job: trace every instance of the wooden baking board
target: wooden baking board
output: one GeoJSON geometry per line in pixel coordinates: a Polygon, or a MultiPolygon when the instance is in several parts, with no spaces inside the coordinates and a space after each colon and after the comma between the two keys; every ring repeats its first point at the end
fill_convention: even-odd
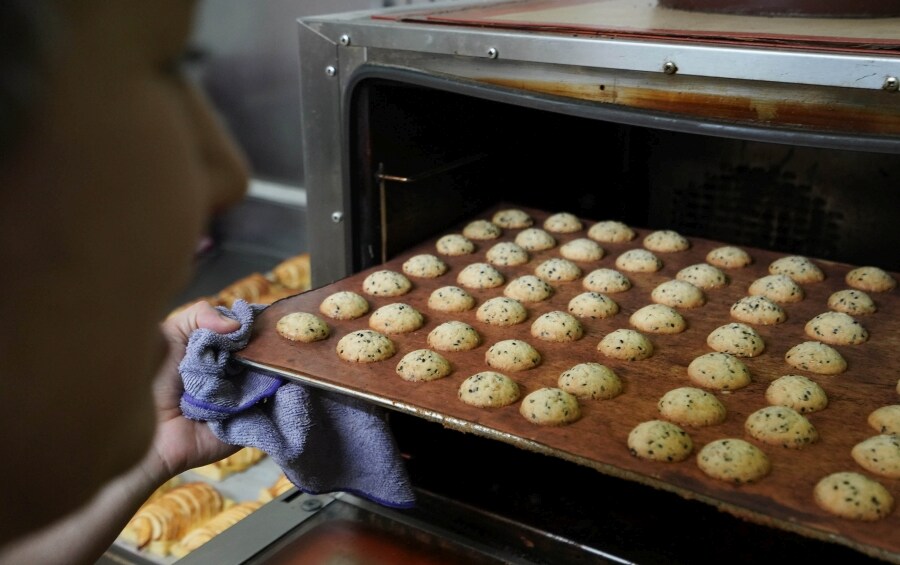
{"type": "MultiPolygon", "coordinates": [[[[451,269],[438,279],[414,279],[412,292],[397,298],[367,296],[372,310],[394,301],[410,304],[425,315],[426,325],[414,333],[392,336],[398,353],[387,361],[361,365],[342,361],[334,354],[337,341],[350,331],[367,328],[368,316],[352,321],[327,320],[333,332],[327,340],[310,344],[289,342],[275,334],[276,321],[294,310],[318,313],[319,302],[338,289],[362,292],[362,280],[379,268],[401,271],[404,260],[419,253],[435,253],[436,237],[383,264],[318,289],[273,303],[259,318],[251,342],[238,358],[243,362],[315,386],[336,390],[458,429],[586,465],[603,473],[632,480],[705,502],[746,519],[820,539],[840,543],[880,559],[900,563],[900,509],[878,522],[867,523],[838,518],[819,510],[812,498],[814,483],[829,473],[848,470],[868,474],[851,459],[850,450],[855,444],[877,433],[866,422],[869,413],[880,406],[900,403],[897,390],[900,343],[900,297],[897,290],[872,294],[879,311],[858,318],[869,331],[870,339],[862,345],[836,347],[848,362],[848,371],[834,376],[815,375],[791,368],[783,359],[788,348],[809,339],[804,333],[805,321],[826,310],[830,293],[847,287],[843,277],[854,266],[815,259],[827,276],[824,282],[803,285],[806,295],[802,302],[784,305],[789,319],[780,325],[755,327],[767,342],[764,354],[744,361],[752,373],[753,384],[731,393],[715,393],[729,410],[725,423],[705,428],[687,428],[697,450],[712,440],[729,437],[745,438],[761,447],[772,461],[772,473],[758,483],[738,486],[711,479],[700,471],[693,457],[678,463],[653,463],[630,455],[626,442],[628,434],[637,423],[658,417],[657,400],[670,389],[690,385],[685,369],[696,356],[710,352],[705,339],[714,328],[731,321],[728,307],[745,295],[750,282],[766,274],[769,263],[785,254],[746,247],[755,261],[750,267],[726,271],[731,280],[725,288],[707,291],[707,304],[694,310],[681,310],[690,327],[678,335],[649,335],[656,352],[648,360],[629,362],[605,358],[595,349],[601,338],[612,330],[629,327],[628,317],[637,309],[651,303],[650,292],[661,282],[673,279],[681,268],[704,261],[707,252],[723,243],[692,237],[689,251],[659,254],[665,265],[658,273],[626,273],[634,285],[629,291],[610,295],[620,306],[619,314],[604,320],[584,320],[585,334],[577,343],[545,343],[529,335],[530,323],[545,311],[564,310],[572,297],[584,291],[580,280],[555,285],[556,293],[546,301],[528,305],[529,317],[524,323],[508,328],[491,327],[476,320],[475,310],[453,315],[427,309],[429,293],[444,285],[456,285],[456,275],[469,263],[485,261],[485,252],[497,241],[512,241],[519,230],[506,230],[499,240],[477,242],[474,255],[443,258],[451,269]],[[518,414],[519,403],[499,409],[478,409],[457,400],[458,385],[469,375],[488,369],[483,354],[496,340],[524,338],[542,354],[542,363],[534,369],[508,374],[521,385],[524,395],[540,387],[556,385],[559,373],[581,361],[605,363],[621,377],[626,390],[614,400],[581,402],[583,417],[571,425],[556,428],[533,425],[518,414]],[[821,441],[800,451],[768,446],[747,437],[742,428],[747,415],[766,405],[765,389],[774,378],[791,373],[809,376],[823,386],[831,402],[827,409],[807,416],[820,432],[821,441]],[[454,319],[469,323],[483,335],[483,345],[469,352],[444,353],[454,367],[449,377],[427,383],[408,383],[394,372],[403,354],[426,346],[426,335],[439,324],[454,319]]],[[[623,244],[602,244],[607,254],[599,261],[581,265],[584,275],[599,267],[615,268],[615,258],[627,249],[639,248],[650,230],[637,228],[638,238],[623,244]]],[[[530,263],[516,268],[499,267],[508,280],[532,272],[544,259],[560,256],[558,247],[533,254],[530,263]]],[[[499,289],[470,290],[479,304],[503,292],[499,289]]],[[[900,503],[900,480],[878,479],[900,503]]],[[[586,220],[582,232],[556,235],[559,244],[585,235],[592,222],[586,220]]],[[[548,212],[525,208],[540,227],[548,212]]],[[[512,204],[483,211],[477,218],[489,219],[495,210],[512,204]]]]}

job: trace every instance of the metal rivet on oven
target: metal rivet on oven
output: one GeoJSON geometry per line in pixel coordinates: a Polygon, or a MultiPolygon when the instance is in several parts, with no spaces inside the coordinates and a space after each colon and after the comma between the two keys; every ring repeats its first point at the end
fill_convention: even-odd
{"type": "Polygon", "coordinates": [[[348,46],[350,44],[351,40],[350,41],[350,36],[346,34],[344,34],[340,36],[339,40],[340,44],[344,46],[348,46]]]}
{"type": "Polygon", "coordinates": [[[330,77],[331,77],[335,76],[336,72],[336,67],[330,65],[325,67],[325,74],[330,77]]]}
{"type": "Polygon", "coordinates": [[[890,76],[886,78],[882,87],[884,90],[894,92],[900,90],[900,80],[896,77],[890,76]]]}
{"type": "Polygon", "coordinates": [[[336,223],[340,223],[342,221],[343,217],[343,213],[339,211],[336,211],[331,214],[331,218],[332,222],[336,223]]]}
{"type": "Polygon", "coordinates": [[[498,57],[499,53],[498,49],[494,47],[490,47],[487,51],[487,56],[492,59],[496,59],[498,57]]]}
{"type": "Polygon", "coordinates": [[[662,69],[665,74],[674,74],[678,71],[678,67],[675,63],[670,61],[666,61],[663,65],[662,69]]]}
{"type": "Polygon", "coordinates": [[[300,504],[301,508],[305,511],[310,512],[318,510],[323,506],[321,501],[317,499],[306,499],[300,504]]]}

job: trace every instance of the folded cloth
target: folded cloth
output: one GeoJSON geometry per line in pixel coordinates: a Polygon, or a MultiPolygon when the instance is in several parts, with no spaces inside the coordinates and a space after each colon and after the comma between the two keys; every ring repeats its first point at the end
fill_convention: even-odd
{"type": "Polygon", "coordinates": [[[267,453],[282,469],[290,481],[304,492],[316,494],[338,491],[350,492],[386,506],[404,508],[414,506],[414,497],[406,470],[387,423],[383,409],[357,399],[293,382],[243,366],[231,359],[232,353],[245,347],[250,337],[255,316],[266,307],[238,299],[230,309],[217,307],[221,313],[240,322],[242,327],[230,334],[219,334],[207,329],[198,329],[191,334],[184,357],[179,367],[185,390],[181,400],[181,410],[186,418],[206,422],[214,434],[226,444],[256,447],[267,453]]]}

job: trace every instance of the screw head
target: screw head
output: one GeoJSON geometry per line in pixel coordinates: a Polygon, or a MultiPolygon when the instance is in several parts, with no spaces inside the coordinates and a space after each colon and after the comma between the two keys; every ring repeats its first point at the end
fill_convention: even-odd
{"type": "Polygon", "coordinates": [[[498,57],[499,53],[498,49],[494,47],[490,47],[487,51],[487,56],[492,59],[496,59],[498,57]]]}
{"type": "Polygon", "coordinates": [[[336,223],[340,223],[342,221],[343,217],[343,213],[340,211],[335,211],[331,214],[331,218],[332,222],[336,223]]]}
{"type": "Polygon", "coordinates": [[[350,41],[350,36],[346,34],[344,34],[339,37],[339,41],[341,45],[346,46],[350,44],[351,40],[350,41]]]}
{"type": "Polygon", "coordinates": [[[670,61],[666,61],[663,65],[662,69],[664,73],[670,75],[674,74],[678,71],[678,67],[675,63],[670,61]]]}
{"type": "Polygon", "coordinates": [[[318,510],[323,506],[321,501],[317,499],[306,499],[300,505],[303,510],[310,512],[318,510]]]}
{"type": "Polygon", "coordinates": [[[325,67],[325,74],[330,77],[332,77],[336,75],[336,69],[334,66],[330,65],[325,67]]]}
{"type": "Polygon", "coordinates": [[[900,80],[896,77],[890,76],[885,78],[882,88],[887,91],[894,92],[900,90],[900,80]]]}

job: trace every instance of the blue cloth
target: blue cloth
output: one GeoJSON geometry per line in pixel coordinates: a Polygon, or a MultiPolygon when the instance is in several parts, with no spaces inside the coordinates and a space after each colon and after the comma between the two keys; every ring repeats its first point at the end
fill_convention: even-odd
{"type": "Polygon", "coordinates": [[[230,310],[219,306],[219,311],[241,323],[241,328],[229,334],[221,334],[205,329],[196,330],[189,338],[185,356],[179,366],[185,390],[181,400],[181,408],[185,417],[206,422],[214,434],[224,443],[259,448],[270,456],[281,468],[291,482],[304,492],[316,494],[338,491],[350,492],[386,506],[404,508],[414,506],[414,497],[407,473],[382,409],[358,399],[303,385],[251,369],[231,360],[231,354],[245,347],[250,337],[255,316],[266,307],[237,300],[230,310]]]}

